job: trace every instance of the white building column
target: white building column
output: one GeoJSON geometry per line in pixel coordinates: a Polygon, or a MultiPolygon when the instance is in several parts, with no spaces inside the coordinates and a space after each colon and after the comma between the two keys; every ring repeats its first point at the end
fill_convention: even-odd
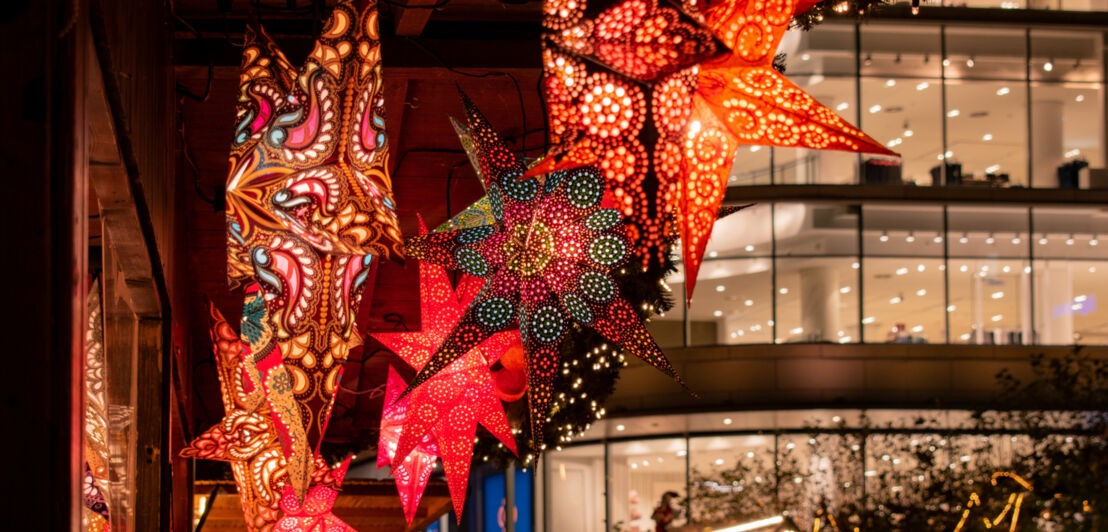
{"type": "Polygon", "coordinates": [[[800,269],[800,285],[801,325],[804,329],[803,336],[807,341],[837,341],[837,332],[840,328],[838,309],[840,302],[840,296],[837,270],[829,265],[800,269]]]}
{"type": "Polygon", "coordinates": [[[1035,311],[1036,330],[1039,336],[1039,344],[1073,344],[1074,316],[1070,307],[1073,303],[1073,283],[1072,266],[1068,261],[1060,260],[1038,261],[1040,267],[1036,268],[1035,277],[1036,306],[1035,311]]]}
{"type": "Polygon", "coordinates": [[[1041,188],[1057,188],[1057,169],[1064,161],[1063,126],[1063,102],[1056,100],[1032,101],[1031,108],[1031,142],[1032,174],[1030,178],[1032,187],[1041,188]]]}

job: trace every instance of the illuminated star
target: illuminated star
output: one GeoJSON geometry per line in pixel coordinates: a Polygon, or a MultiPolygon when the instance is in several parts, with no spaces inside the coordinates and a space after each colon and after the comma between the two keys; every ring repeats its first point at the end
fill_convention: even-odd
{"type": "Polygon", "coordinates": [[[439,456],[437,442],[430,434],[426,434],[417,446],[405,457],[396,461],[397,447],[407,416],[410,397],[399,397],[408,384],[396,373],[394,368],[390,367],[385,396],[385,406],[382,413],[379,435],[377,467],[390,466],[408,525],[411,525],[432,471],[439,456]]]}
{"type": "Polygon", "coordinates": [[[741,143],[896,155],[838,117],[775,70],[772,65],[783,34],[794,14],[811,8],[811,1],[724,0],[700,16],[691,1],[680,6],[659,3],[655,0],[629,0],[587,3],[564,0],[545,0],[544,91],[553,152],[531,174],[595,163],[604,168],[608,186],[641,234],[634,236],[644,261],[663,252],[672,232],[665,223],[672,218],[682,242],[687,301],[691,300],[699,267],[725,192],[736,149],[741,143]],[[637,47],[641,35],[687,46],[672,46],[663,57],[645,54],[637,47]],[[639,69],[637,58],[649,57],[656,68],[639,69]]]}
{"type": "MultiPolygon", "coordinates": [[[[338,490],[325,485],[315,485],[310,488],[301,504],[291,485],[286,484],[280,500],[280,508],[283,514],[274,527],[274,532],[358,532],[333,514],[332,509],[338,494],[338,490]]],[[[351,458],[347,458],[341,465],[331,471],[335,488],[340,487],[351,458]]]]}
{"type": "Polygon", "coordinates": [[[519,327],[526,354],[526,371],[533,438],[538,442],[550,406],[555,372],[559,370],[560,347],[574,322],[587,326],[676,379],[676,374],[632,307],[621,295],[609,272],[629,260],[631,248],[618,210],[603,207],[604,181],[599,171],[590,166],[548,175],[542,180],[522,177],[525,167],[491,128],[484,116],[463,96],[476,155],[487,190],[496,223],[458,230],[441,231],[410,238],[405,248],[410,256],[489,280],[456,326],[409,386],[409,390],[419,387],[494,333],[519,327]]]}
{"type": "MultiPolygon", "coordinates": [[[[474,343],[437,373],[425,380],[422,386],[399,400],[386,401],[386,407],[404,409],[402,426],[390,461],[396,469],[430,436],[442,458],[453,504],[459,519],[463,508],[477,424],[481,424],[515,453],[516,445],[501,403],[497,397],[489,367],[520,337],[516,331],[489,335],[474,343]]],[[[424,369],[436,351],[451,334],[484,284],[481,279],[465,275],[454,290],[444,267],[421,261],[420,270],[422,332],[378,333],[372,335],[418,371],[424,369]]],[[[427,234],[420,220],[421,233],[427,234]]],[[[390,377],[390,390],[394,384],[390,377]]]]}

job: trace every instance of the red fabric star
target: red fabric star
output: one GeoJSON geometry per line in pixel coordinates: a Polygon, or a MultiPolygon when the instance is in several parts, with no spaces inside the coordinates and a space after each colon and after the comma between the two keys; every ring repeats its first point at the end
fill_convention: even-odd
{"type": "Polygon", "coordinates": [[[380,425],[377,463],[378,469],[387,465],[392,465],[391,473],[395,481],[407,523],[411,525],[432,471],[439,456],[437,441],[429,434],[425,434],[419,444],[405,457],[396,461],[396,452],[407,416],[410,397],[399,398],[408,384],[390,366],[385,397],[385,404],[380,425]]]}
{"type": "MultiPolygon", "coordinates": [[[[496,394],[489,368],[512,344],[520,342],[519,331],[507,331],[494,334],[405,396],[407,409],[391,462],[395,470],[430,434],[436,442],[442,460],[453,505],[459,520],[463,509],[477,423],[481,424],[506,446],[516,453],[516,444],[511,432],[502,406],[496,394]]],[[[422,332],[380,333],[372,335],[419,372],[425,366],[459,321],[484,284],[481,279],[465,276],[459,281],[457,290],[453,289],[444,268],[427,262],[420,262],[422,332]]],[[[426,228],[420,220],[420,234],[426,234],[426,228]]]]}

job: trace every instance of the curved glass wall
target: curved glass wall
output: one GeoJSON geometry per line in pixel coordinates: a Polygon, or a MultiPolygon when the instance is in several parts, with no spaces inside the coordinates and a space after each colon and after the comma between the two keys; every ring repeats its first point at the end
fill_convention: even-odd
{"type": "MultiPolygon", "coordinates": [[[[759,204],[718,221],[709,244],[694,299],[687,310],[679,303],[672,312],[652,318],[649,327],[663,347],[777,343],[938,343],[990,345],[1106,345],[1108,336],[1108,239],[1108,216],[1101,207],[1039,207],[978,205],[874,204],[777,202],[759,204]]],[[[665,281],[678,301],[685,290],[682,270],[665,281]]]]}
{"type": "MultiPolygon", "coordinates": [[[[1094,420],[1079,413],[1063,415],[1049,425],[1050,434],[1022,434],[1016,412],[1006,421],[983,423],[967,410],[800,410],[715,413],[612,419],[596,424],[586,436],[607,435],[604,441],[584,443],[545,453],[542,466],[543,498],[545,531],[655,531],[657,512],[669,492],[670,530],[711,530],[784,513],[804,530],[822,528],[814,523],[827,512],[842,513],[892,501],[901,493],[915,497],[919,505],[932,502],[914,491],[954,477],[973,485],[976,470],[987,484],[989,472],[1009,468],[1017,474],[1027,466],[1027,451],[1045,440],[1089,438],[1086,428],[1094,420]]],[[[940,497],[938,503],[958,504],[940,497]]],[[[927,511],[945,511],[937,506],[927,511]]]]}
{"type": "Polygon", "coordinates": [[[899,159],[832,151],[744,146],[737,151],[729,185],[864,184],[940,186],[1070,188],[1108,188],[1105,153],[1102,33],[1078,29],[1056,30],[938,25],[898,24],[877,20],[865,25],[825,23],[809,31],[789,30],[779,50],[786,54],[785,72],[797,85],[903,157],[899,159]]]}

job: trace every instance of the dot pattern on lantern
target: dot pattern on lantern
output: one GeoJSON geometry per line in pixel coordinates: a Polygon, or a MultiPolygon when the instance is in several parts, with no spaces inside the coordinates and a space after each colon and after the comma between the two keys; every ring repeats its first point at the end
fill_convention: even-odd
{"type": "MultiPolygon", "coordinates": [[[[478,422],[514,453],[516,448],[503,408],[496,394],[493,377],[489,369],[510,347],[520,342],[518,332],[509,331],[486,334],[490,328],[505,329],[513,322],[512,304],[507,298],[490,298],[474,303],[486,287],[484,280],[464,275],[454,289],[444,267],[427,262],[420,262],[421,332],[377,333],[372,335],[417,371],[426,367],[441,344],[452,334],[468,347],[420,386],[401,397],[407,386],[399,376],[394,380],[391,367],[381,425],[378,465],[391,465],[410,525],[426,483],[428,461],[433,464],[435,456],[441,456],[454,508],[463,508],[475,434],[478,422]],[[458,321],[475,316],[475,321],[462,324],[458,321]],[[386,455],[382,457],[380,449],[387,449],[386,455]]],[[[428,234],[420,219],[420,234],[428,234]]]]}
{"type": "MultiPolygon", "coordinates": [[[[669,25],[669,15],[651,15],[652,4],[643,0],[610,0],[578,5],[577,12],[564,6],[544,10],[544,97],[548,117],[551,152],[530,174],[592,163],[601,167],[621,211],[628,217],[628,230],[636,244],[635,254],[647,262],[651,256],[661,256],[674,232],[683,239],[683,260],[686,270],[686,297],[691,299],[701,259],[724,195],[734,153],[741,143],[893,154],[795,86],[771,66],[782,35],[799,6],[796,0],[731,0],[715,3],[702,17],[695,2],[682,2],[680,12],[697,31],[689,35],[681,24],[669,25]],[[637,135],[591,118],[585,125],[581,109],[607,110],[584,101],[589,95],[588,81],[606,73],[613,84],[634,83],[649,101],[650,124],[643,124],[637,135]],[[639,56],[645,64],[676,66],[655,71],[637,69],[637,63],[612,59],[608,44],[627,35],[658,45],[649,56],[639,56]],[[689,43],[688,37],[704,30],[719,40],[714,48],[678,46],[688,54],[678,59],[664,43],[689,43]],[[639,158],[639,147],[652,154],[639,158]],[[608,138],[599,137],[607,126],[608,138]],[[591,159],[580,152],[591,151],[591,159]]],[[[634,111],[648,111],[644,105],[634,111]]]]}
{"type": "Polygon", "coordinates": [[[336,532],[357,532],[331,512],[350,461],[348,457],[341,465],[331,472],[335,480],[333,487],[325,485],[314,485],[301,502],[296,495],[291,485],[286,484],[279,503],[280,509],[283,514],[272,527],[273,532],[313,532],[317,531],[336,532]]]}
{"type": "Polygon", "coordinates": [[[410,238],[405,249],[413,257],[457,270],[469,271],[458,259],[461,250],[469,250],[482,256],[489,269],[484,276],[488,281],[460,321],[408,387],[413,394],[460,357],[492,335],[518,324],[526,353],[526,373],[533,436],[540,435],[552,400],[554,375],[559,369],[560,347],[570,329],[571,321],[589,326],[677,380],[675,372],[630,305],[620,294],[608,272],[626,261],[632,249],[617,210],[605,207],[603,175],[594,167],[581,167],[552,174],[545,179],[521,178],[524,168],[521,160],[507,165],[499,155],[507,151],[482,114],[463,96],[469,120],[469,136],[474,139],[474,155],[490,193],[497,188],[520,187],[520,179],[534,187],[534,196],[499,195],[502,206],[490,235],[476,242],[461,238],[465,231],[441,231],[410,238]]]}

